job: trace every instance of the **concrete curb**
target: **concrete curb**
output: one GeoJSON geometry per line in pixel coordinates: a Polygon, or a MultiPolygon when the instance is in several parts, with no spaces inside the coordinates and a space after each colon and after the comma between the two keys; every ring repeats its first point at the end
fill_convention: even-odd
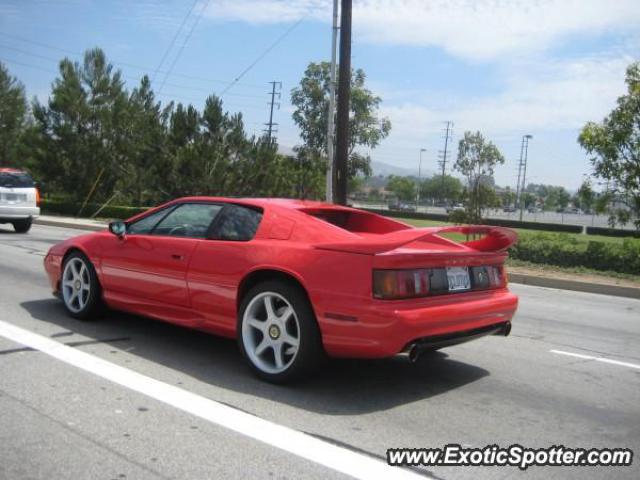
{"type": "MultiPolygon", "coordinates": [[[[518,273],[509,273],[509,281],[515,283],[550,288],[560,289],[607,295],[630,298],[640,299],[640,288],[612,285],[591,283],[550,277],[537,276],[518,273]]],[[[106,229],[108,224],[92,223],[83,222],[69,219],[37,218],[34,223],[42,225],[93,231],[100,231],[106,229]]]]}
{"type": "Polygon", "coordinates": [[[96,223],[78,222],[74,220],[44,218],[39,217],[34,220],[34,224],[49,226],[53,226],[57,227],[75,229],[93,231],[101,231],[107,228],[107,224],[96,223]]]}
{"type": "Polygon", "coordinates": [[[607,295],[630,298],[640,299],[640,288],[603,284],[585,282],[549,277],[545,277],[516,273],[509,273],[509,281],[515,283],[549,288],[560,289],[607,295]]]}

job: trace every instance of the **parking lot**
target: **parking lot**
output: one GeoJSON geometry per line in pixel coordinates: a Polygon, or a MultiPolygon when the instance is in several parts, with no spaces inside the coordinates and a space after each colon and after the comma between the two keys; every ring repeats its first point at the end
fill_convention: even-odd
{"type": "MultiPolygon", "coordinates": [[[[640,452],[640,301],[635,300],[511,284],[521,301],[510,337],[490,337],[425,356],[415,366],[402,357],[375,361],[334,360],[307,382],[282,387],[264,383],[253,377],[243,363],[234,342],[115,311],[94,322],[80,322],[67,316],[61,302],[51,296],[41,263],[48,246],[81,231],[36,225],[28,235],[16,235],[9,225],[0,228],[0,478],[200,479],[207,478],[342,478],[341,459],[347,458],[364,479],[376,461],[383,470],[388,447],[441,447],[451,442],[471,446],[519,444],[530,447],[625,447],[640,452]],[[294,441],[301,431],[310,441],[308,451],[294,441]],[[50,343],[62,344],[89,356],[74,356],[50,343]],[[237,415],[238,425],[225,426],[225,415],[237,415]],[[96,367],[76,361],[97,358],[96,367]],[[261,429],[280,433],[267,437],[261,429]]],[[[513,467],[438,467],[396,471],[443,479],[484,478],[640,478],[640,468],[636,458],[632,467],[532,467],[525,474],[513,467]]]]}
{"type": "MultiPolygon", "coordinates": [[[[524,222],[535,222],[574,225],[593,227],[601,227],[606,228],[610,227],[608,215],[594,215],[571,213],[560,213],[552,211],[543,211],[531,213],[524,209],[522,219],[524,222]]],[[[501,209],[491,209],[486,212],[486,218],[491,219],[506,219],[515,221],[520,220],[520,214],[519,210],[515,212],[505,212],[501,209]]],[[[445,207],[421,206],[416,210],[420,213],[447,215],[445,207]]],[[[372,208],[385,210],[388,209],[388,204],[383,204],[361,203],[356,201],[352,203],[359,208],[372,208]]],[[[630,223],[625,225],[616,225],[617,229],[634,230],[634,224],[630,223]]]]}

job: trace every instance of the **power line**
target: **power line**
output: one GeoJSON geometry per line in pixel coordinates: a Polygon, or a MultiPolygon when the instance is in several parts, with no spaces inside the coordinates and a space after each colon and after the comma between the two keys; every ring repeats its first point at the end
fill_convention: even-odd
{"type": "MultiPolygon", "coordinates": [[[[58,63],[59,59],[31,52],[7,45],[0,44],[0,48],[4,48],[15,51],[22,54],[58,63]]],[[[211,94],[215,94],[217,93],[208,88],[191,86],[166,82],[165,85],[189,90],[205,92],[211,94]]],[[[236,93],[231,93],[228,95],[233,96],[249,98],[264,98],[260,95],[236,93]]],[[[125,74],[122,74],[122,77],[134,80],[139,80],[139,77],[125,74]]]]}
{"type": "Polygon", "coordinates": [[[154,82],[159,69],[161,68],[168,55],[173,48],[178,37],[183,28],[198,2],[198,0],[195,0],[192,5],[179,27],[171,41],[168,47],[165,51],[158,65],[153,74],[152,78],[152,82],[154,82]]]}
{"type": "Polygon", "coordinates": [[[280,43],[305,19],[307,15],[304,15],[295,23],[291,26],[279,37],[266,49],[226,87],[222,92],[220,96],[224,96],[228,91],[230,89],[247,73],[261,60],[280,43]]]}
{"type": "Polygon", "coordinates": [[[183,52],[186,45],[189,41],[204,12],[208,6],[211,0],[206,0],[204,4],[202,9],[196,18],[196,19],[188,33],[177,54],[169,69],[166,73],[162,83],[158,91],[161,92],[168,77],[177,63],[181,56],[183,52]]]}
{"type": "MultiPolygon", "coordinates": [[[[21,42],[71,55],[78,57],[83,57],[83,53],[24,38],[19,36],[9,34],[0,31],[0,35],[7,37],[12,38],[21,42]]],[[[212,83],[218,83],[228,85],[230,81],[228,80],[217,79],[171,72],[170,76],[175,77],[179,77],[194,80],[212,83]]],[[[111,63],[144,71],[153,71],[152,67],[114,60],[110,60],[111,63]]],[[[264,85],[250,83],[236,82],[237,85],[252,88],[258,88],[262,89],[264,85]]],[[[168,72],[160,69],[157,73],[164,74],[168,72]]],[[[14,49],[16,47],[5,47],[14,49]]],[[[56,62],[60,60],[57,58],[56,62]]]]}
{"type": "MultiPolygon", "coordinates": [[[[26,63],[5,58],[0,58],[0,61],[5,63],[19,65],[21,66],[38,70],[52,74],[57,74],[57,71],[36,65],[26,63]]],[[[175,98],[191,102],[200,102],[204,100],[203,98],[199,98],[187,96],[181,94],[167,93],[157,93],[154,95],[164,97],[175,98]]],[[[225,102],[226,106],[236,107],[248,109],[262,109],[262,106],[254,104],[247,104],[229,103],[225,102]]]]}

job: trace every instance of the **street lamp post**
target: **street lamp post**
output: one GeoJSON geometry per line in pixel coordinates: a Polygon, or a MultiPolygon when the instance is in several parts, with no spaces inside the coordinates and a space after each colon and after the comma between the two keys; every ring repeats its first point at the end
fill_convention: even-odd
{"type": "Polygon", "coordinates": [[[533,138],[533,136],[529,134],[523,136],[524,159],[522,181],[522,186],[520,190],[520,202],[519,200],[520,211],[519,220],[522,221],[523,219],[523,215],[524,203],[522,199],[526,183],[526,176],[528,153],[528,144],[529,140],[533,138]]]}
{"type": "Polygon", "coordinates": [[[424,147],[420,149],[419,158],[418,180],[417,184],[416,201],[416,211],[418,211],[418,207],[420,196],[420,190],[421,174],[422,154],[427,151],[424,147]]]}

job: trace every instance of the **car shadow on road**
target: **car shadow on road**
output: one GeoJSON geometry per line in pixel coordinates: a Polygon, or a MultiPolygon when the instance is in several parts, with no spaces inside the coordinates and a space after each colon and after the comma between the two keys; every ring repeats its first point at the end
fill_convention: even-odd
{"type": "Polygon", "coordinates": [[[379,360],[330,360],[314,375],[293,385],[281,386],[272,385],[256,379],[245,365],[234,341],[134,315],[110,311],[97,321],[82,322],[68,316],[61,302],[55,298],[25,302],[20,305],[36,319],[65,329],[53,335],[57,340],[70,345],[81,345],[107,343],[113,356],[123,351],[169,368],[211,385],[249,395],[266,398],[302,409],[329,415],[349,415],[371,413],[422,400],[462,387],[489,375],[488,370],[452,359],[446,353],[438,352],[423,357],[415,365],[402,357],[379,360]],[[71,332],[93,339],[96,342],[71,342],[71,332]]]}

